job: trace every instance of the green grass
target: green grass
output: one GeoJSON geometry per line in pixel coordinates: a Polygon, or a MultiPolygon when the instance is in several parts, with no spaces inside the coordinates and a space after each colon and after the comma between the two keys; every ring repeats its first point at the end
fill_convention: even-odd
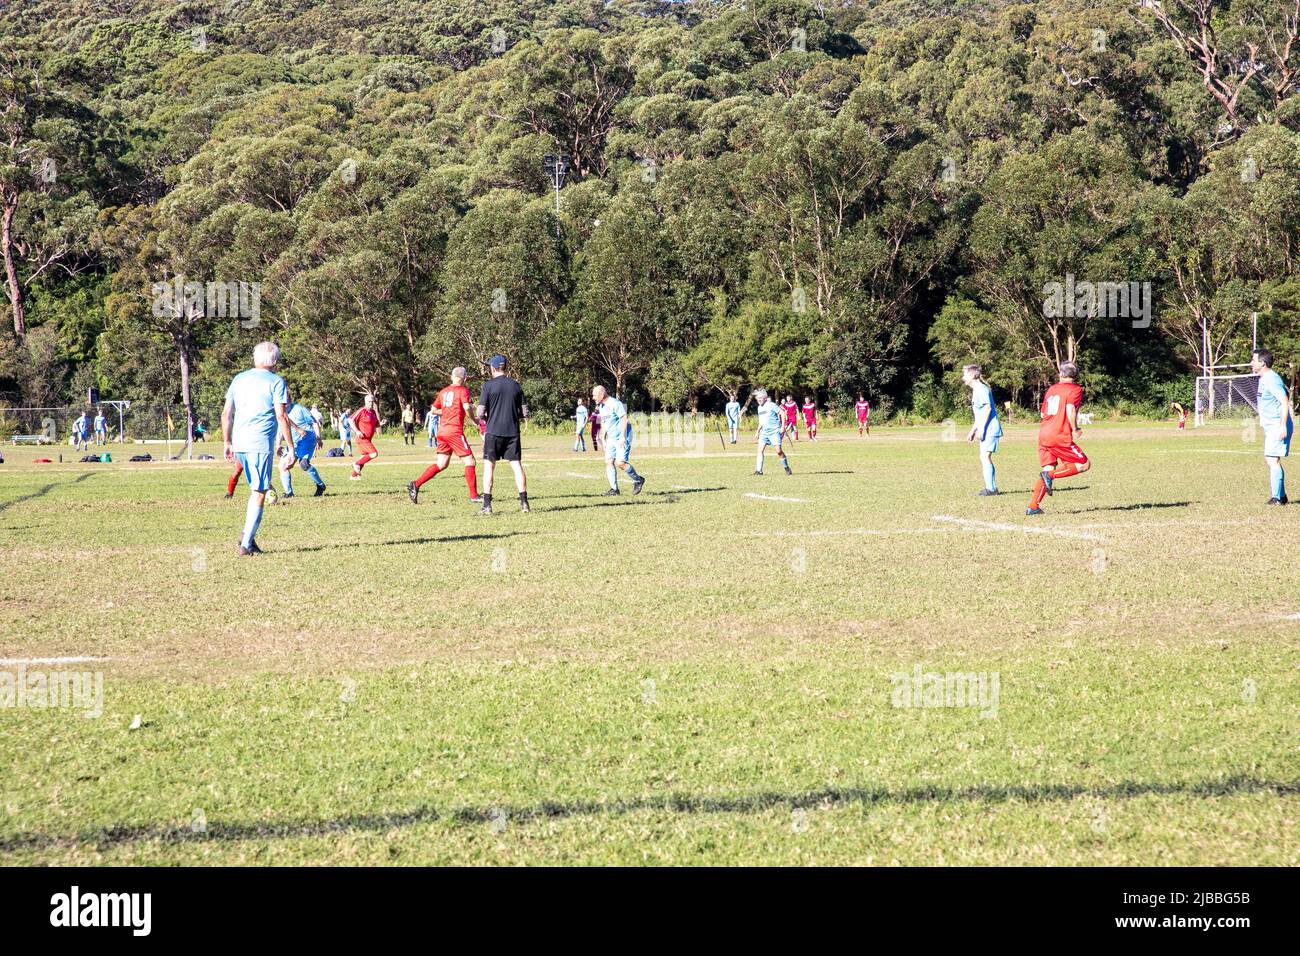
{"type": "Polygon", "coordinates": [[[258,537],[266,556],[236,558],[246,490],[223,502],[225,463],[32,464],[36,449],[6,449],[0,479],[0,658],[92,655],[108,660],[61,667],[104,671],[103,715],[93,720],[72,709],[0,708],[0,861],[7,863],[440,863],[1297,864],[1299,570],[1293,556],[1300,509],[1269,509],[1261,451],[1231,425],[1179,435],[1168,425],[1113,425],[1085,431],[1094,471],[1062,482],[1043,519],[1023,516],[1036,465],[1032,428],[1012,427],[998,458],[1003,497],[981,500],[974,449],[934,428],[878,430],[866,440],[841,431],[792,448],[796,475],[752,476],[752,445],[639,451],[635,460],[650,480],[642,496],[607,500],[596,455],[571,455],[565,437],[526,442],[532,515],[517,514],[509,472],[497,477],[498,515],[479,519],[467,504],[458,465],[428,485],[417,508],[402,491],[427,454],[390,440],[357,484],[338,460],[321,460],[330,493],[270,508],[258,537]],[[969,707],[893,707],[894,674],[924,672],[998,675],[996,714],[969,707]]]}

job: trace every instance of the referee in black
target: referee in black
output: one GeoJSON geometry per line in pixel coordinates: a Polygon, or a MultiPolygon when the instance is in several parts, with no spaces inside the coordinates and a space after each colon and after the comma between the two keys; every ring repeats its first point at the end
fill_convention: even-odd
{"type": "Polygon", "coordinates": [[[520,422],[529,416],[520,384],[505,373],[507,361],[503,355],[496,355],[487,362],[490,377],[481,388],[477,414],[480,421],[486,419],[484,447],[484,474],[483,505],[477,514],[492,515],[492,492],[495,464],[500,459],[507,461],[513,470],[519,498],[521,512],[529,512],[525,473],[521,461],[520,422]]]}

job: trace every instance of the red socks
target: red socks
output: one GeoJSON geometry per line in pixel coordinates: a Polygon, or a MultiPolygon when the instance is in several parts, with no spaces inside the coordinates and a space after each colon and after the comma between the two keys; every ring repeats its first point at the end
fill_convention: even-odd
{"type": "Polygon", "coordinates": [[[425,471],[414,483],[417,489],[437,475],[441,470],[435,462],[428,467],[425,471]]]}
{"type": "Polygon", "coordinates": [[[227,494],[232,496],[234,492],[239,480],[241,472],[234,472],[229,476],[227,487],[227,494]]]}
{"type": "Polygon", "coordinates": [[[1036,509],[1041,505],[1042,500],[1046,493],[1046,487],[1045,483],[1040,475],[1035,485],[1030,507],[1036,509]]]}
{"type": "Polygon", "coordinates": [[[363,468],[365,464],[369,462],[373,456],[368,454],[360,457],[354,463],[353,472],[359,474],[363,468]]]}
{"type": "Polygon", "coordinates": [[[470,499],[478,498],[476,471],[474,465],[470,465],[465,468],[465,479],[468,487],[470,499]]]}
{"type": "Polygon", "coordinates": [[[1056,471],[1052,473],[1053,480],[1077,475],[1080,472],[1076,464],[1065,464],[1056,471]]]}

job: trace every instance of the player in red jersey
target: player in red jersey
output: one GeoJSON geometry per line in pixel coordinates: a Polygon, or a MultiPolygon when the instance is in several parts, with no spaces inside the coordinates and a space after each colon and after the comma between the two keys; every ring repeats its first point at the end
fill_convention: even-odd
{"type": "Polygon", "coordinates": [[[796,442],[798,441],[798,411],[799,407],[792,396],[788,395],[781,406],[785,420],[785,432],[791,434],[796,442]]]}
{"type": "Polygon", "coordinates": [[[1031,503],[1026,515],[1044,514],[1040,506],[1044,494],[1051,495],[1054,481],[1089,471],[1090,462],[1077,443],[1081,432],[1076,418],[1082,401],[1082,391],[1075,381],[1078,375],[1077,364],[1066,362],[1059,366],[1059,382],[1046,390],[1040,411],[1039,455],[1042,472],[1035,486],[1031,503]]]}
{"type": "Polygon", "coordinates": [[[860,394],[855,405],[855,409],[858,425],[858,433],[860,437],[865,433],[869,436],[870,430],[869,422],[870,410],[870,403],[860,394]]]}
{"type": "Polygon", "coordinates": [[[357,447],[361,453],[354,463],[350,480],[360,480],[362,468],[370,461],[378,457],[378,452],[372,440],[375,433],[384,423],[379,417],[375,409],[375,400],[373,394],[367,394],[364,399],[364,405],[351,416],[351,424],[357,447]]]}
{"type": "Polygon", "coordinates": [[[407,490],[412,503],[418,503],[418,493],[421,486],[447,467],[454,453],[465,466],[464,473],[471,503],[481,503],[477,488],[476,465],[472,451],[464,434],[464,426],[471,413],[471,393],[465,385],[467,370],[463,367],[455,367],[451,374],[451,384],[438,393],[434,407],[439,417],[439,425],[436,437],[436,460],[417,480],[408,483],[407,490]]]}
{"type": "Polygon", "coordinates": [[[812,397],[806,397],[802,410],[803,415],[810,440],[816,441],[817,424],[816,413],[816,406],[812,397]]]}

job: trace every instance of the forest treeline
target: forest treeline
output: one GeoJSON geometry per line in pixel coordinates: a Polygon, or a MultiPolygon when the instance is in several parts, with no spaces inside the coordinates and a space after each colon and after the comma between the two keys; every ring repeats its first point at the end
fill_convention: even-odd
{"type": "Polygon", "coordinates": [[[615,388],[633,408],[717,409],[729,393],[760,385],[842,406],[864,391],[880,409],[943,417],[961,397],[956,373],[964,362],[983,362],[999,399],[1030,403],[1063,358],[1079,361],[1090,401],[1150,413],[1190,396],[1197,365],[1247,360],[1253,318],[1293,384],[1300,341],[1300,0],[956,0],[687,2],[548,0],[24,0],[0,7],[0,193],[5,293],[0,304],[0,402],[38,406],[70,405],[96,385],[105,397],[214,406],[259,339],[277,339],[295,395],[340,407],[373,390],[386,405],[427,402],[452,367],[508,354],[536,413],[560,415],[596,380],[615,388]],[[549,153],[570,159],[559,207],[543,161],[549,153]]]}

